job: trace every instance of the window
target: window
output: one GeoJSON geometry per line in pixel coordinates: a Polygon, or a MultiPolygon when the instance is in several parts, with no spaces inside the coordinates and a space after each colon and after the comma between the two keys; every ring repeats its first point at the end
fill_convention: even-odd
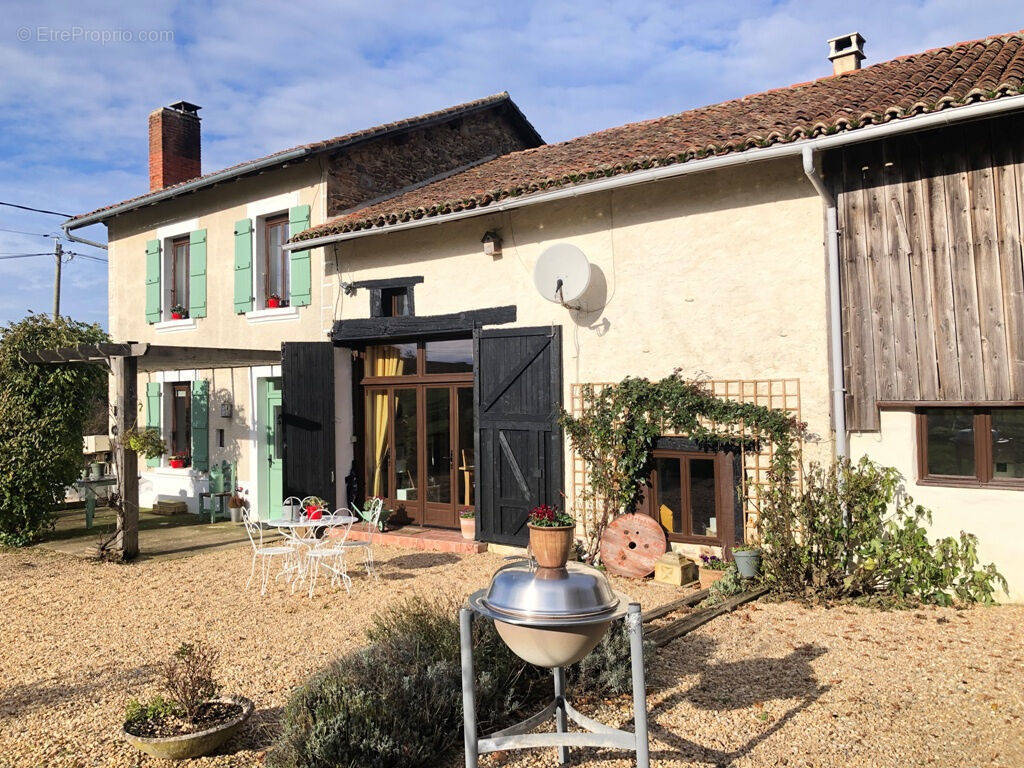
{"type": "Polygon", "coordinates": [[[473,339],[449,339],[421,342],[399,342],[367,347],[365,373],[366,378],[385,378],[401,376],[457,376],[462,379],[471,380],[473,369],[473,339]]]}
{"type": "Polygon", "coordinates": [[[966,486],[1024,487],[1024,407],[993,407],[989,408],[939,407],[918,410],[918,451],[919,479],[921,483],[966,486]]]}
{"type": "Polygon", "coordinates": [[[191,453],[191,383],[176,383],[171,385],[171,428],[169,444],[171,457],[176,456],[188,458],[191,453]]]}
{"type": "Polygon", "coordinates": [[[171,242],[169,257],[169,273],[170,303],[166,317],[170,318],[175,312],[176,308],[180,309],[187,313],[189,305],[189,259],[190,241],[188,236],[174,238],[171,242]]]}
{"type": "Polygon", "coordinates": [[[408,316],[412,314],[409,298],[409,291],[412,289],[405,287],[387,288],[381,290],[381,316],[390,317],[408,316]]]}
{"type": "Polygon", "coordinates": [[[649,480],[649,486],[641,509],[659,521],[671,541],[716,545],[730,544],[742,538],[742,513],[738,504],[734,503],[732,481],[733,471],[731,454],[721,453],[714,454],[699,451],[659,450],[654,451],[654,467],[649,480]]]}
{"type": "Polygon", "coordinates": [[[281,302],[280,306],[286,306],[289,298],[288,268],[289,256],[281,247],[287,242],[289,221],[286,213],[265,218],[263,228],[263,255],[262,266],[263,278],[262,295],[265,305],[269,306],[271,297],[276,297],[281,302]]]}

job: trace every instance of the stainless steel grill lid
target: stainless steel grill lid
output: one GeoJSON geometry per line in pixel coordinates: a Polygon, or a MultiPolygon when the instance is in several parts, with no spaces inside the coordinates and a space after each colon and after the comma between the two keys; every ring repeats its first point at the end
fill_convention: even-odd
{"type": "Polygon", "coordinates": [[[588,624],[607,621],[622,615],[629,599],[612,591],[607,578],[600,570],[572,561],[564,568],[553,569],[537,568],[533,570],[525,560],[502,567],[495,573],[487,590],[480,590],[470,597],[471,606],[483,615],[513,624],[556,625],[588,624]]]}

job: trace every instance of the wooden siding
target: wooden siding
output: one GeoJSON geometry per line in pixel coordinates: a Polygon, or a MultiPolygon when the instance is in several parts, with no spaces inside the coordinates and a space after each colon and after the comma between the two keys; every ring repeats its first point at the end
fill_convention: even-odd
{"type": "Polygon", "coordinates": [[[848,425],[853,432],[879,429],[878,402],[954,402],[1024,400],[1024,270],[1021,244],[1024,231],[1024,117],[1015,116],[942,129],[843,149],[826,157],[826,173],[838,199],[843,313],[843,343],[848,425]]]}

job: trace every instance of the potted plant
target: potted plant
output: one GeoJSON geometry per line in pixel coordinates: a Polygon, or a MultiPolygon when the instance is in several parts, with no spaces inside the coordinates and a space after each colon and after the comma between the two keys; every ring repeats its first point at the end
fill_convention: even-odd
{"type": "Polygon", "coordinates": [[[168,661],[161,666],[164,694],[145,702],[134,699],[128,704],[122,734],[128,742],[145,753],[157,758],[178,760],[203,756],[215,750],[235,734],[252,713],[254,704],[244,697],[223,697],[219,695],[221,686],[214,677],[215,651],[200,643],[183,643],[168,661]]]}
{"type": "Polygon", "coordinates": [[[560,568],[565,566],[574,543],[575,521],[571,515],[547,504],[533,508],[527,519],[529,531],[530,549],[539,567],[548,568],[560,568]]]}
{"type": "Polygon", "coordinates": [[[128,448],[145,458],[157,458],[166,453],[167,448],[159,430],[154,427],[147,427],[141,430],[133,427],[124,432],[123,438],[128,448]]]}
{"type": "Polygon", "coordinates": [[[464,539],[475,540],[475,509],[471,507],[467,507],[460,512],[460,526],[462,535],[464,539]]]}
{"type": "Polygon", "coordinates": [[[739,576],[745,579],[754,579],[759,577],[760,571],[761,552],[759,548],[751,545],[744,544],[736,546],[732,550],[732,554],[739,576]]]}
{"type": "Polygon", "coordinates": [[[325,501],[319,497],[311,496],[304,499],[304,513],[307,519],[321,519],[323,514],[326,509],[327,505],[325,501]]]}
{"type": "Polygon", "coordinates": [[[188,456],[184,453],[178,453],[170,455],[169,464],[171,468],[180,469],[185,467],[188,456]]]}
{"type": "Polygon", "coordinates": [[[176,304],[171,307],[171,317],[174,321],[188,318],[188,311],[182,304],[176,304]]]}
{"type": "Polygon", "coordinates": [[[701,589],[707,589],[724,576],[728,567],[728,563],[721,558],[714,555],[701,554],[698,566],[698,576],[701,589]]]}
{"type": "Polygon", "coordinates": [[[232,523],[238,523],[242,522],[242,517],[245,507],[245,498],[241,495],[242,487],[236,487],[233,494],[228,500],[228,507],[232,523]]]}
{"type": "Polygon", "coordinates": [[[282,298],[276,293],[271,293],[267,298],[267,308],[279,308],[283,306],[282,298]]]}

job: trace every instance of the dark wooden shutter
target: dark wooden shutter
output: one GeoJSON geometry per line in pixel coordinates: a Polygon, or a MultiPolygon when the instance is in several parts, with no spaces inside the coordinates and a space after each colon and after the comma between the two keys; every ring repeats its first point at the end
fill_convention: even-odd
{"type": "Polygon", "coordinates": [[[322,498],[334,509],[335,499],[334,348],[330,342],[287,342],[282,345],[282,404],[284,432],[284,496],[304,497],[312,494],[322,498]]]}
{"type": "Polygon", "coordinates": [[[563,483],[562,432],[557,422],[562,398],[561,353],[561,328],[549,327],[479,330],[474,333],[475,359],[474,405],[477,416],[477,454],[478,534],[483,541],[525,546],[528,539],[526,516],[538,504],[564,505],[561,493],[563,483]]]}

